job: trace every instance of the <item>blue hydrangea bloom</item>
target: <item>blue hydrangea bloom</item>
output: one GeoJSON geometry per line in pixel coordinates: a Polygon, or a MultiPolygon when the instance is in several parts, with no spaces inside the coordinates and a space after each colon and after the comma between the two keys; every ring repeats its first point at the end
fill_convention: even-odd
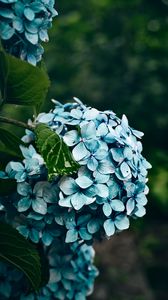
{"type": "MultiPolygon", "coordinates": [[[[128,121],[125,115],[120,119],[111,111],[102,112],[84,105],[78,98],[76,102],[63,105],[57,101],[53,101],[57,106],[47,114],[43,113],[37,117],[36,123],[43,122],[49,126],[59,134],[70,148],[75,159],[81,166],[76,174],[69,176],[58,177],[50,183],[46,182],[47,174],[47,170],[41,157],[31,145],[27,147],[21,147],[24,158],[23,162],[10,162],[6,168],[6,172],[0,172],[0,177],[4,179],[8,177],[17,179],[17,197],[14,198],[13,205],[19,213],[26,216],[34,224],[40,222],[45,224],[40,233],[40,237],[45,245],[50,245],[56,237],[63,235],[66,243],[73,243],[79,240],[83,240],[87,243],[92,243],[94,239],[99,239],[106,236],[108,237],[129,227],[131,217],[135,218],[143,216],[146,211],[145,206],[147,202],[146,194],[148,193],[147,182],[147,171],[151,166],[142,155],[142,146],[140,139],[143,134],[129,126],[128,121]]],[[[26,131],[25,139],[33,136],[30,131],[26,131]]]]}
{"type": "Polygon", "coordinates": [[[128,228],[130,217],[142,217],[145,213],[145,206],[147,202],[146,196],[148,189],[146,185],[147,179],[147,171],[151,166],[142,155],[142,145],[140,141],[143,133],[130,127],[126,116],[124,114],[121,119],[116,116],[114,112],[110,111],[99,112],[98,110],[85,106],[80,100],[75,98],[75,103],[63,104],[56,102],[56,108],[48,114],[42,114],[37,118],[37,122],[43,122],[47,124],[61,136],[66,144],[71,148],[74,158],[81,166],[76,176],[70,177],[63,176],[58,184],[60,189],[58,205],[68,211],[70,208],[75,214],[75,218],[70,227],[65,224],[67,230],[66,242],[74,241],[78,239],[90,240],[90,233],[92,238],[105,235],[110,236],[115,233],[128,228]],[[91,218],[85,226],[85,235],[81,238],[79,222],[80,218],[84,218],[91,214],[91,218]]]}
{"type": "Polygon", "coordinates": [[[26,0],[0,0],[0,36],[3,41],[3,43],[8,52],[24,60],[26,60],[30,63],[34,65],[41,60],[42,55],[44,51],[42,45],[41,47],[41,42],[47,42],[49,38],[48,37],[48,30],[52,24],[52,19],[58,14],[54,8],[54,1],[52,0],[43,1],[43,0],[30,1],[26,0]]]}
{"type": "MultiPolygon", "coordinates": [[[[92,265],[93,259],[93,250],[91,246],[85,246],[92,244],[94,239],[108,238],[116,233],[129,228],[131,218],[143,217],[146,212],[145,206],[147,202],[146,196],[148,192],[147,181],[147,170],[152,167],[142,155],[142,145],[140,141],[143,134],[129,126],[128,121],[125,115],[120,119],[111,111],[102,112],[90,107],[86,107],[79,99],[75,99],[75,103],[62,104],[54,100],[56,107],[47,114],[43,113],[38,116],[35,122],[46,124],[59,135],[70,148],[75,159],[80,165],[78,172],[70,176],[59,176],[50,182],[47,181],[47,169],[42,158],[31,144],[26,147],[21,146],[24,161],[16,162],[9,162],[5,170],[0,172],[0,178],[4,180],[10,178],[15,180],[17,184],[17,192],[0,199],[1,207],[0,211],[3,218],[7,217],[10,222],[15,225],[21,234],[35,243],[41,242],[49,249],[50,275],[49,283],[41,290],[39,295],[30,294],[26,295],[20,290],[21,300],[49,300],[53,299],[68,300],[85,300],[87,295],[92,291],[94,279],[97,274],[96,268],[92,265]],[[85,242],[84,246],[80,245],[85,242]]],[[[33,141],[34,135],[31,131],[27,131],[23,138],[28,144],[33,141]]],[[[12,288],[7,280],[8,294],[3,294],[4,299],[11,299],[12,288]]],[[[0,287],[0,297],[2,292],[0,287]]]]}
{"type": "Polygon", "coordinates": [[[25,279],[22,273],[3,263],[0,263],[0,275],[1,279],[0,286],[0,299],[7,300],[17,300],[19,299],[24,300],[52,300],[56,299],[63,300],[85,300],[87,295],[89,295],[93,290],[94,281],[98,273],[97,269],[93,264],[94,255],[94,251],[92,247],[84,245],[82,246],[76,242],[73,246],[67,246],[62,240],[58,240],[57,243],[53,244],[48,250],[49,270],[49,280],[48,284],[44,287],[40,289],[38,293],[24,294],[27,289],[25,279]]]}

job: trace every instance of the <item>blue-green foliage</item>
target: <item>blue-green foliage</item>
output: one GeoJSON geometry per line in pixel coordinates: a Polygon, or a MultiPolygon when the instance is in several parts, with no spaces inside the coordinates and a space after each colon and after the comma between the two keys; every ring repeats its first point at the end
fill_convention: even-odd
{"type": "MultiPolygon", "coordinates": [[[[25,158],[22,163],[14,162],[10,162],[6,168],[6,172],[1,173],[1,177],[12,178],[17,180],[17,192],[13,198],[9,197],[11,207],[14,206],[17,219],[20,217],[21,212],[25,217],[18,226],[18,230],[26,237],[37,243],[41,238],[45,245],[50,245],[56,237],[64,236],[65,243],[72,243],[78,241],[83,240],[90,244],[95,239],[99,239],[106,236],[109,237],[115,233],[128,228],[130,217],[136,218],[144,215],[146,211],[144,206],[147,202],[146,194],[148,193],[148,189],[146,185],[147,179],[147,169],[151,167],[150,165],[142,155],[142,146],[139,140],[143,134],[135,130],[129,126],[125,115],[120,119],[111,111],[100,112],[93,108],[87,107],[78,100],[76,102],[63,105],[56,101],[56,108],[47,114],[40,114],[36,120],[36,123],[42,122],[47,124],[61,136],[66,144],[71,147],[74,158],[81,166],[78,172],[72,176],[60,176],[56,177],[50,182],[47,181],[47,170],[41,156],[35,150],[31,144],[28,148],[21,146],[22,153],[25,158]]],[[[32,138],[32,134],[28,132],[27,139],[32,138]]],[[[1,202],[5,206],[7,202],[1,202]]]]}
{"type": "Polygon", "coordinates": [[[42,55],[44,51],[42,45],[41,47],[41,42],[48,42],[48,35],[47,30],[52,26],[52,19],[58,14],[54,8],[54,0],[49,0],[45,1],[41,0],[31,1],[33,0],[0,0],[0,36],[7,51],[12,54],[34,65],[41,60],[42,55]]]}
{"type": "Polygon", "coordinates": [[[14,270],[9,266],[2,263],[0,263],[0,276],[1,280],[0,285],[0,299],[19,300],[17,299],[26,300],[51,300],[55,299],[64,300],[85,300],[87,295],[91,293],[93,289],[94,280],[98,273],[97,269],[93,265],[94,251],[91,246],[81,245],[76,243],[72,246],[65,245],[64,241],[58,240],[48,249],[49,271],[49,282],[45,287],[41,288],[38,294],[27,294],[26,291],[27,289],[25,279],[22,273],[18,271],[14,270]]]}

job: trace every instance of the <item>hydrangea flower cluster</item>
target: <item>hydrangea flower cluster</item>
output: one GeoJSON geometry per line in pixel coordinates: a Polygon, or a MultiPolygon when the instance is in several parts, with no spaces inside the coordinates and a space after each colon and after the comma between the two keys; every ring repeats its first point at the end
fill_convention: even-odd
{"type": "MultiPolygon", "coordinates": [[[[75,98],[75,103],[62,104],[54,100],[56,107],[48,113],[43,113],[38,116],[34,123],[45,123],[55,132],[60,135],[72,151],[73,156],[80,166],[78,172],[69,176],[56,176],[52,181],[48,181],[48,172],[44,160],[37,152],[33,145],[35,137],[33,132],[27,130],[22,140],[29,145],[20,147],[24,160],[17,162],[12,161],[8,163],[5,170],[0,172],[0,179],[15,179],[18,189],[13,193],[0,199],[0,217],[14,225],[23,236],[35,243],[41,241],[48,250],[50,266],[50,282],[41,290],[39,295],[32,294],[28,295],[22,295],[21,300],[48,300],[56,298],[62,300],[85,300],[88,293],[92,291],[93,283],[98,271],[92,264],[93,260],[93,249],[91,245],[95,239],[100,240],[128,228],[130,223],[130,218],[142,217],[146,212],[145,207],[147,200],[146,196],[148,192],[147,181],[147,170],[152,167],[142,155],[142,146],[140,139],[143,134],[129,126],[128,121],[124,114],[120,120],[111,110],[102,112],[90,107],[85,106],[79,99],[75,98]]],[[[0,286],[0,293],[5,299],[14,299],[12,286],[7,294],[2,291],[0,286]]],[[[5,279],[8,287],[15,285],[11,276],[5,279]]],[[[4,265],[0,265],[0,270],[4,268],[4,265]]],[[[4,274],[8,273],[7,269],[4,274]]]]}
{"type": "MultiPolygon", "coordinates": [[[[63,105],[55,100],[56,108],[48,113],[40,114],[35,121],[47,124],[61,136],[65,142],[72,150],[73,157],[81,166],[76,174],[69,176],[57,177],[51,182],[47,182],[47,170],[41,157],[31,145],[21,148],[24,158],[23,163],[19,162],[10,162],[7,166],[5,172],[0,173],[1,178],[12,178],[17,180],[17,193],[14,197],[10,197],[11,206],[13,206],[17,215],[22,215],[22,221],[17,227],[20,232],[26,237],[37,243],[41,238],[45,245],[50,245],[56,237],[65,236],[65,243],[72,243],[83,240],[90,245],[94,239],[99,239],[112,236],[116,232],[129,228],[130,217],[136,218],[144,215],[146,211],[145,206],[147,202],[146,194],[148,193],[148,189],[146,185],[147,179],[147,170],[151,166],[142,155],[142,145],[139,140],[143,134],[129,126],[128,121],[125,115],[120,119],[111,111],[101,112],[93,108],[85,106],[80,100],[76,99],[76,103],[70,103],[63,105]]],[[[33,138],[33,133],[28,130],[22,140],[30,142],[33,138]]],[[[7,201],[1,203],[5,206],[7,201]]]]}
{"type": "Polygon", "coordinates": [[[72,153],[75,159],[81,166],[78,172],[75,176],[63,176],[58,183],[60,191],[58,205],[62,208],[66,208],[66,212],[71,214],[71,222],[64,221],[67,231],[66,238],[66,242],[73,242],[79,239],[87,241],[92,241],[94,237],[98,239],[106,235],[108,238],[115,233],[128,228],[130,217],[136,218],[144,216],[146,211],[144,206],[147,204],[146,194],[148,193],[147,180],[147,169],[152,167],[142,155],[142,145],[139,140],[144,134],[131,128],[125,115],[120,119],[111,111],[101,112],[93,108],[85,106],[80,100],[75,98],[76,102],[63,105],[56,101],[56,108],[47,114],[40,114],[36,121],[48,124],[54,130],[63,137],[65,143],[72,149],[72,153]]]}
{"type": "Polygon", "coordinates": [[[48,42],[48,35],[47,30],[51,27],[53,18],[58,14],[54,8],[54,0],[0,0],[0,36],[3,41],[3,43],[8,52],[34,65],[41,60],[42,55],[44,51],[42,45],[41,47],[41,42],[48,42]]]}
{"type": "Polygon", "coordinates": [[[9,266],[0,262],[0,276],[1,280],[0,285],[0,299],[5,300],[9,299],[10,300],[52,300],[56,299],[61,300],[85,300],[87,295],[91,293],[93,289],[94,280],[98,273],[97,269],[93,266],[94,251],[91,246],[81,245],[77,243],[72,246],[70,245],[65,245],[64,241],[59,240],[50,247],[48,254],[49,264],[50,270],[49,281],[47,285],[40,290],[38,294],[30,293],[32,294],[26,294],[27,287],[26,286],[26,282],[24,276],[21,272],[14,270],[9,266]]]}

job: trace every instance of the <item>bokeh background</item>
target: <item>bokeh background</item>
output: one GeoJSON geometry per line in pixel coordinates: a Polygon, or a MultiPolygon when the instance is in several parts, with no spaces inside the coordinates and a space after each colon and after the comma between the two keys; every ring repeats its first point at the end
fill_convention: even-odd
{"type": "MultiPolygon", "coordinates": [[[[52,85],[48,96],[61,101],[72,100],[73,95],[79,98],[84,102],[99,109],[112,109],[121,117],[124,112],[128,116],[131,126],[144,132],[145,136],[143,140],[144,154],[153,166],[149,176],[150,193],[147,208],[147,214],[143,219],[132,223],[131,229],[116,236],[109,241],[95,246],[97,251],[96,263],[100,270],[100,275],[96,282],[95,290],[90,300],[168,300],[168,198],[168,159],[167,155],[168,101],[168,0],[67,0],[60,0],[56,5],[59,13],[50,32],[50,43],[46,46],[45,59],[52,85]]],[[[49,108],[48,103],[45,108],[49,108]]]]}

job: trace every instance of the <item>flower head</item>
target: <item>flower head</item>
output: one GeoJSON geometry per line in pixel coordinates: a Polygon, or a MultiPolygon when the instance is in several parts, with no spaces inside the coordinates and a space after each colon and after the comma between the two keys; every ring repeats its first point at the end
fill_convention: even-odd
{"type": "Polygon", "coordinates": [[[52,26],[52,19],[58,14],[54,8],[54,1],[52,0],[43,1],[43,0],[30,1],[26,0],[0,0],[0,36],[3,41],[3,43],[8,52],[24,60],[26,60],[30,63],[34,65],[39,61],[40,61],[43,53],[43,48],[40,44],[49,40],[47,31],[52,26]]]}

